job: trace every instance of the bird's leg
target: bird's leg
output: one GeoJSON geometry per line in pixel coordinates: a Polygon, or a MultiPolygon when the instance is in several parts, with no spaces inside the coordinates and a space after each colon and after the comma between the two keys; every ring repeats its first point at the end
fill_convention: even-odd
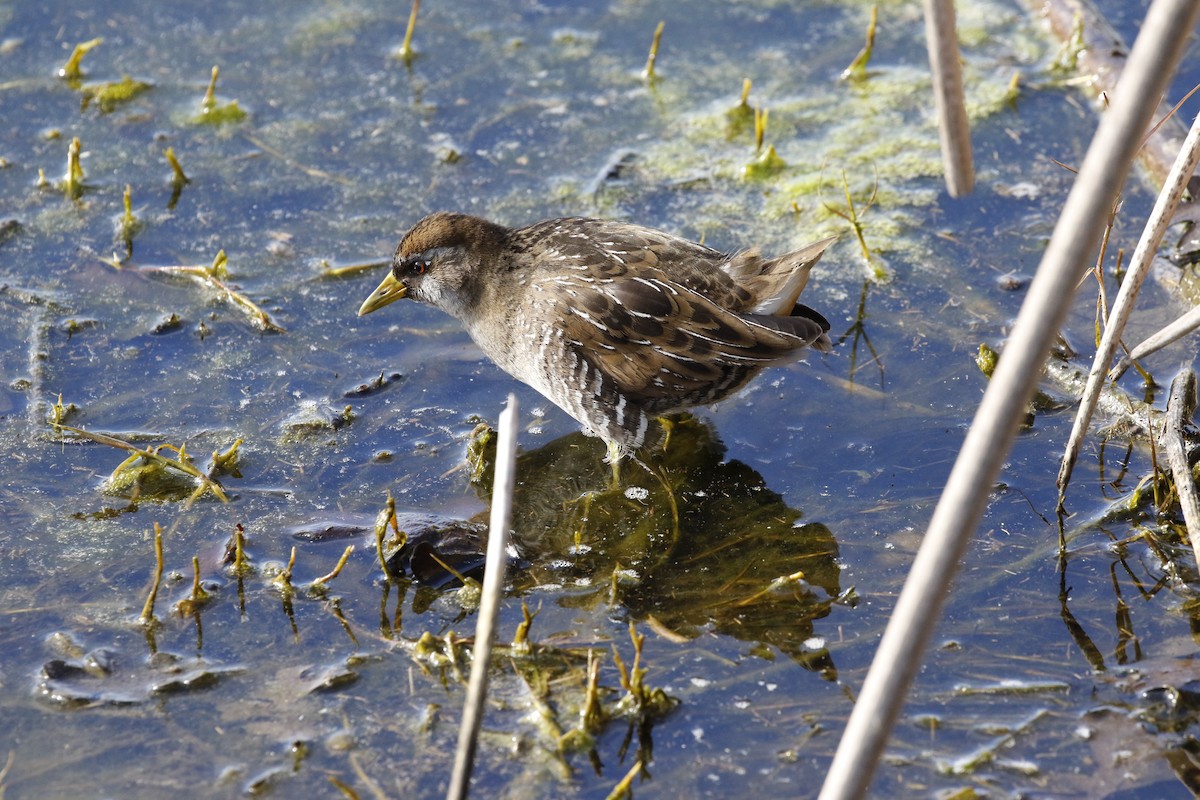
{"type": "Polygon", "coordinates": [[[611,489],[615,491],[620,488],[620,462],[622,455],[620,446],[616,442],[609,441],[607,444],[607,454],[605,460],[610,464],[612,472],[612,480],[611,489]]]}
{"type": "Polygon", "coordinates": [[[666,416],[657,417],[657,421],[663,432],[660,448],[664,453],[668,448],[672,432],[675,425],[674,420],[666,416]]]}

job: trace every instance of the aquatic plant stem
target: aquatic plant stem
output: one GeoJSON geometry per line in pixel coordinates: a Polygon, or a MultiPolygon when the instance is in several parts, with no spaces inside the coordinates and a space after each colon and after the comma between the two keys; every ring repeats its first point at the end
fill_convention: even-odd
{"type": "Polygon", "coordinates": [[[1200,498],[1187,456],[1183,435],[1184,426],[1189,426],[1196,406],[1196,374],[1188,368],[1176,376],[1172,383],[1167,408],[1167,417],[1162,435],[1162,442],[1174,480],[1184,517],[1190,543],[1198,563],[1200,563],[1200,498]]]}
{"type": "Polygon", "coordinates": [[[154,623],[154,607],[164,571],[163,542],[163,534],[160,523],[154,522],[154,543],[156,559],[155,570],[151,587],[138,621],[145,627],[154,623]]]}
{"type": "Polygon", "coordinates": [[[1138,344],[1112,368],[1108,376],[1108,381],[1117,381],[1129,367],[1134,365],[1142,359],[1173,343],[1200,328],[1200,306],[1196,306],[1173,322],[1161,329],[1138,344]]]}
{"type": "Polygon", "coordinates": [[[655,68],[659,47],[665,24],[665,20],[658,23],[654,33],[646,64],[642,73],[643,76],[648,82],[653,83],[657,77],[655,68]]]}
{"type": "Polygon", "coordinates": [[[1063,511],[1067,487],[1083,440],[1095,410],[1108,369],[1130,316],[1139,290],[1152,265],[1156,253],[1191,176],[1200,160],[1200,115],[1194,122],[1171,169],[1164,187],[1157,197],[1109,315],[1108,321],[1096,351],[1086,385],[1061,462],[1057,480],[1059,511],[1063,511]]]}
{"type": "Polygon", "coordinates": [[[82,196],[84,189],[84,172],[81,165],[81,143],[79,137],[74,137],[68,147],[68,163],[62,184],[68,199],[77,200],[82,196]]]}
{"type": "Polygon", "coordinates": [[[1171,79],[1200,10],[1195,0],[1155,0],[1148,12],[1109,111],[1102,118],[1013,329],[1013,333],[984,396],[941,497],[853,709],[819,797],[823,800],[865,797],[879,759],[914,678],[945,601],[948,588],[1010,448],[1056,332],[1064,321],[1078,282],[1091,261],[1112,204],[1123,183],[1155,107],[1171,79]]]}
{"type": "Polygon", "coordinates": [[[493,484],[486,563],[469,680],[451,781],[447,796],[448,800],[458,800],[467,797],[469,785],[488,686],[491,650],[494,637],[497,612],[501,600],[505,578],[507,537],[511,517],[516,455],[518,404],[517,398],[510,393],[505,411],[499,417],[495,475],[493,484]]]}
{"type": "Polygon", "coordinates": [[[412,47],[412,40],[419,11],[420,0],[413,0],[413,4],[411,9],[406,31],[400,51],[400,56],[406,65],[410,65],[415,56],[415,52],[412,47]]]}
{"type": "Polygon", "coordinates": [[[345,566],[350,556],[355,550],[355,545],[348,545],[339,560],[330,572],[314,580],[311,585],[313,588],[323,587],[337,577],[345,566]]]}
{"type": "Polygon", "coordinates": [[[867,68],[873,53],[875,39],[877,30],[878,14],[878,4],[873,4],[871,8],[864,46],[849,65],[843,71],[840,77],[844,80],[865,80],[868,76],[867,68]]]}
{"type": "Polygon", "coordinates": [[[970,128],[965,106],[960,54],[957,41],[955,12],[953,0],[923,0],[927,47],[933,82],[933,91],[939,122],[939,131],[947,191],[951,197],[962,197],[971,192],[974,184],[973,162],[970,135],[970,128]]]}
{"type": "Polygon", "coordinates": [[[618,800],[621,798],[627,798],[632,796],[632,784],[634,779],[642,772],[643,766],[642,759],[637,759],[630,769],[607,796],[606,800],[618,800]]]}
{"type": "Polygon", "coordinates": [[[84,76],[81,66],[82,59],[88,52],[103,43],[104,38],[95,38],[89,41],[76,44],[67,62],[58,71],[58,76],[68,81],[80,82],[84,76]]]}

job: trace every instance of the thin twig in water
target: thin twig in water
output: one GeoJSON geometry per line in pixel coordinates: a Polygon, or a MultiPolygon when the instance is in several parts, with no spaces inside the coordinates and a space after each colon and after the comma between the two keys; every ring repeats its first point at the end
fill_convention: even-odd
{"type": "Polygon", "coordinates": [[[196,480],[199,485],[195,497],[197,499],[205,492],[211,491],[222,503],[229,501],[221,486],[182,457],[185,445],[178,448],[168,445],[162,445],[153,449],[141,448],[117,438],[66,425],[55,424],[56,430],[68,431],[84,438],[131,453],[131,459],[140,457],[157,463],[164,467],[178,471],[196,480]],[[164,448],[173,450],[182,456],[174,459],[162,455],[157,451],[164,448]]]}
{"type": "MultiPolygon", "coordinates": [[[[283,333],[287,330],[274,321],[269,314],[252,301],[243,293],[227,284],[228,271],[227,266],[228,261],[225,252],[220,250],[211,265],[181,265],[136,267],[137,272],[150,273],[158,273],[182,276],[219,291],[231,302],[247,314],[256,327],[265,332],[283,333]]],[[[102,259],[106,263],[121,270],[125,265],[102,259]]]]}
{"type": "Polygon", "coordinates": [[[321,277],[326,278],[340,278],[357,275],[357,274],[390,265],[392,259],[381,259],[379,260],[367,261],[335,267],[329,267],[321,271],[321,277]]]}
{"type": "Polygon", "coordinates": [[[249,133],[241,134],[249,141],[264,152],[282,161],[289,166],[299,170],[312,177],[328,180],[345,185],[353,185],[354,181],[348,178],[305,165],[278,149],[268,144],[259,138],[249,133]]]}
{"type": "Polygon", "coordinates": [[[488,685],[491,652],[497,613],[503,590],[506,562],[507,534],[511,517],[516,451],[518,403],[515,395],[510,394],[506,408],[499,418],[496,463],[484,580],[476,632],[470,677],[460,730],[453,772],[447,795],[448,800],[461,800],[467,796],[488,685]]]}
{"type": "Polygon", "coordinates": [[[1172,383],[1167,406],[1167,415],[1161,440],[1171,469],[1188,533],[1188,537],[1198,564],[1200,564],[1200,495],[1191,471],[1183,438],[1184,428],[1190,425],[1196,404],[1196,375],[1189,369],[1176,376],[1172,383]]]}
{"type": "Polygon", "coordinates": [[[1191,333],[1200,327],[1200,306],[1197,306],[1170,324],[1161,329],[1134,347],[1109,373],[1108,380],[1114,381],[1121,377],[1131,365],[1191,333]]]}
{"type": "Polygon", "coordinates": [[[388,800],[388,795],[366,772],[363,768],[356,752],[351,752],[348,757],[356,775],[367,787],[376,800],[388,800]]]}
{"type": "Polygon", "coordinates": [[[1100,394],[1101,387],[1121,336],[1131,315],[1138,291],[1149,271],[1154,257],[1190,178],[1200,160],[1200,115],[1194,122],[1158,196],[1130,262],[1129,267],[1109,315],[1109,320],[1100,341],[1061,462],[1057,480],[1060,510],[1064,508],[1066,491],[1073,468],[1100,394]]]}

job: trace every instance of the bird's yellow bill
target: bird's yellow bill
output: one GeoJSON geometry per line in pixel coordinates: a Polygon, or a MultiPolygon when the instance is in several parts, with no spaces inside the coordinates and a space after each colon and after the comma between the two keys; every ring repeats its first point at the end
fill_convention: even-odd
{"type": "Polygon", "coordinates": [[[399,280],[389,271],[386,277],[362,304],[357,312],[359,316],[366,315],[395,301],[404,298],[407,294],[407,285],[399,280]]]}

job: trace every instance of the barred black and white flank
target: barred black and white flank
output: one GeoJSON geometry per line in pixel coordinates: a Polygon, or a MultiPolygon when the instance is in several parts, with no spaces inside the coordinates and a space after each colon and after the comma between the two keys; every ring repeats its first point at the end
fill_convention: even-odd
{"type": "Polygon", "coordinates": [[[644,444],[651,418],[719,401],[741,388],[764,367],[794,361],[808,346],[827,352],[829,323],[817,312],[797,302],[813,266],[834,239],[825,239],[776,258],[763,259],[756,249],[728,255],[657,230],[626,223],[584,218],[552,219],[514,230],[468,215],[440,212],[420,220],[400,242],[389,274],[358,310],[362,316],[405,296],[432,304],[460,320],[479,347],[503,370],[533,387],[581,423],[585,432],[607,441],[612,459],[634,452],[644,444]]]}

